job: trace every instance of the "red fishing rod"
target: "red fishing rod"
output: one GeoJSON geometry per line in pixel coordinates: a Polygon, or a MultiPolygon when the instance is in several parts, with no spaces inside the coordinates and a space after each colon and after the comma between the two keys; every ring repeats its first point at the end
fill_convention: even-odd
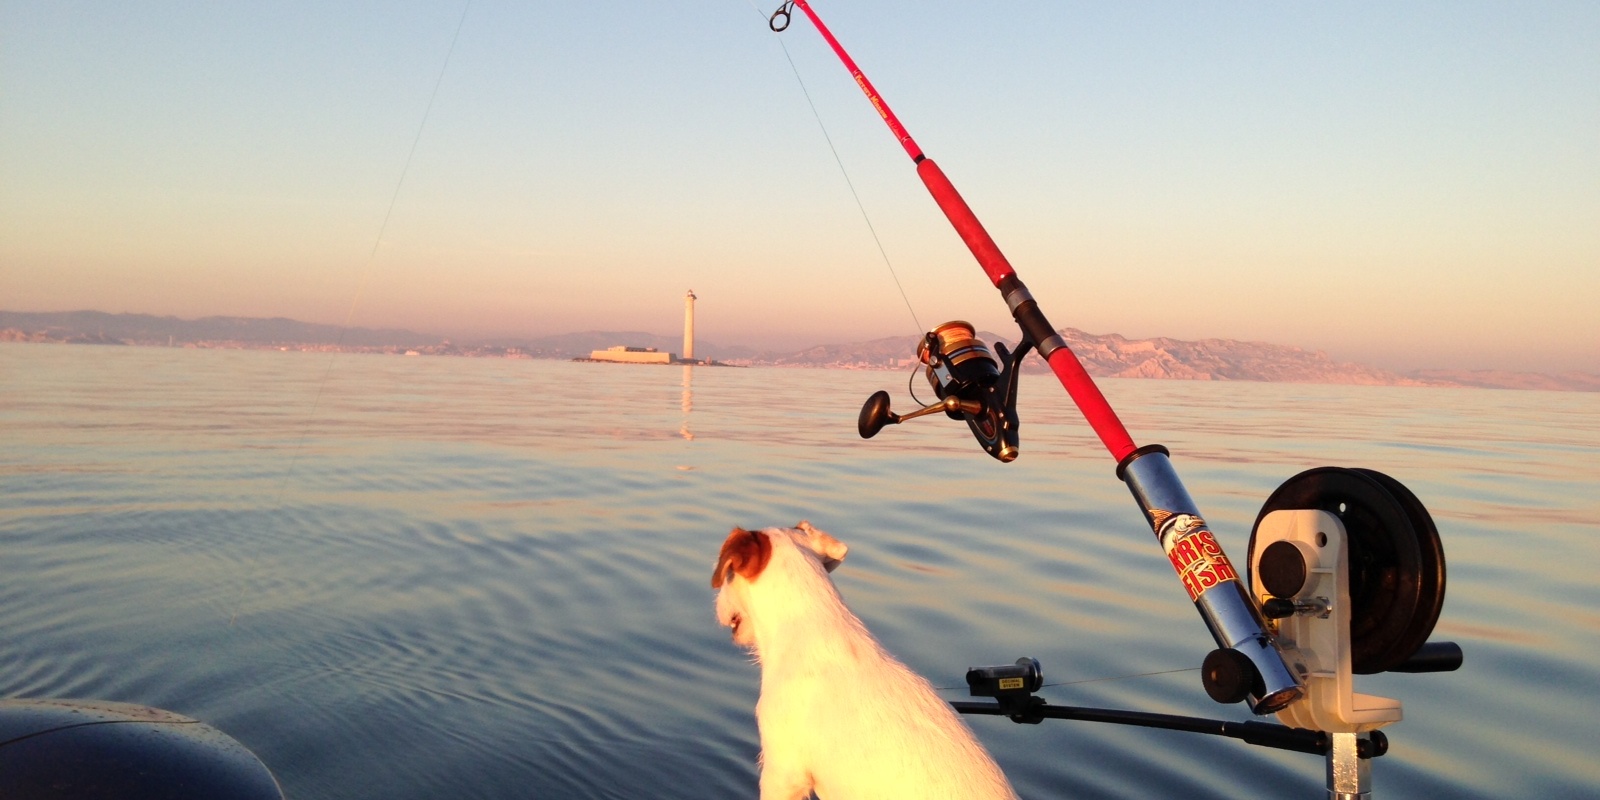
{"type": "Polygon", "coordinates": [[[902,416],[890,411],[887,392],[876,393],[863,408],[859,424],[860,435],[870,438],[886,425],[941,411],[953,418],[964,419],[985,450],[1003,462],[1018,456],[1015,394],[1022,359],[1030,348],[1037,349],[1117,463],[1117,475],[1129,486],[1190,597],[1220,648],[1206,657],[1203,671],[1207,692],[1221,703],[1249,699],[1255,714],[1278,712],[1304,694],[1267,632],[1259,606],[1246,589],[1172,467],[1167,449],[1159,444],[1138,447],[1075,354],[1056,331],[992,238],[937,164],[925,154],[807,0],[787,0],[769,19],[770,28],[779,33],[789,26],[792,8],[799,7],[834,51],[913,162],[921,180],[1007,304],[1023,336],[1014,352],[997,343],[998,362],[965,322],[949,322],[928,333],[918,350],[929,380],[941,401],[902,416]]]}
{"type": "Polygon", "coordinates": [[[1133,440],[1082,364],[1049,323],[1003,253],[939,166],[925,155],[865,75],[805,0],[793,0],[775,12],[771,25],[778,32],[787,27],[788,8],[799,6],[842,62],[916,166],[920,178],[995,287],[1001,291],[1022,331],[1029,337],[1113,457],[1120,461],[1136,449],[1133,440]]]}

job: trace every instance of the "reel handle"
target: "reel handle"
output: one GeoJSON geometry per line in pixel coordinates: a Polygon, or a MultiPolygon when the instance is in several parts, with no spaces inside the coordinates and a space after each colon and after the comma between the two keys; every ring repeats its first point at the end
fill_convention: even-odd
{"type": "Polygon", "coordinates": [[[886,391],[880,390],[869,397],[863,406],[858,418],[858,434],[865,439],[873,438],[885,425],[897,424],[908,420],[942,411],[949,413],[982,414],[984,409],[981,401],[963,399],[953,396],[948,396],[938,403],[929,405],[904,415],[897,414],[890,410],[891,398],[886,391]]]}

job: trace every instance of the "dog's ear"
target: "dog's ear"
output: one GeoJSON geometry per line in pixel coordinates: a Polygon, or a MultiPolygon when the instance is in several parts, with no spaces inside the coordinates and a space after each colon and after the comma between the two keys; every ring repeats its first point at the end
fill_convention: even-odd
{"type": "Polygon", "coordinates": [[[771,558],[772,544],[765,534],[735,527],[723,543],[711,581],[712,588],[719,588],[737,574],[751,581],[760,574],[771,558]]]}
{"type": "Polygon", "coordinates": [[[838,540],[829,534],[814,527],[808,521],[802,520],[795,527],[804,534],[808,547],[819,556],[826,571],[830,573],[842,563],[848,551],[848,546],[838,540]]]}

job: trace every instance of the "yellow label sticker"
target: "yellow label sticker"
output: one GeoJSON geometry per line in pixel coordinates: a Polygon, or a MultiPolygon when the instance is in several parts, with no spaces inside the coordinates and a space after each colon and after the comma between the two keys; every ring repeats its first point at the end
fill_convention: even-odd
{"type": "Polygon", "coordinates": [[[999,681],[999,688],[1002,690],[1010,690],[1023,689],[1025,685],[1024,679],[1019,677],[1014,678],[1001,678],[999,681]]]}

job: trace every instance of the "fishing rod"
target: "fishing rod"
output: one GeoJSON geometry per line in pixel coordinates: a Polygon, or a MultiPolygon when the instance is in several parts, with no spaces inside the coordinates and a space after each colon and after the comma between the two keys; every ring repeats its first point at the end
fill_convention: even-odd
{"type": "Polygon", "coordinates": [[[773,32],[787,29],[794,7],[803,12],[837,56],[913,162],[920,179],[1006,303],[1023,336],[1014,351],[997,342],[998,360],[977,337],[970,323],[949,322],[928,332],[917,351],[940,402],[901,416],[891,411],[888,393],[877,392],[863,405],[857,431],[869,439],[885,426],[942,411],[950,418],[965,420],[982,447],[1001,462],[1009,462],[1019,455],[1016,390],[1022,359],[1031,348],[1039,352],[1117,464],[1116,475],[1126,483],[1219,649],[1207,655],[1202,671],[1208,694],[1223,703],[1249,699],[1252,712],[1263,715],[1280,711],[1304,695],[1304,688],[1290,671],[1269,632],[1257,601],[1244,587],[1239,576],[1176,473],[1167,448],[1158,444],[1138,446],[1075,354],[1052,325],[991,236],[939,166],[925,154],[807,0],[786,0],[768,20],[773,32]]]}
{"type": "Polygon", "coordinates": [[[1032,693],[1043,686],[1042,669],[1035,659],[967,671],[971,695],[996,701],[951,703],[962,713],[1006,716],[1019,723],[1074,719],[1228,736],[1253,744],[1325,755],[1328,798],[1351,800],[1371,797],[1370,762],[1389,749],[1380,728],[1403,719],[1399,700],[1354,693],[1354,674],[1448,672],[1462,666],[1462,649],[1453,642],[1427,642],[1442,609],[1446,576],[1442,542],[1428,510],[1403,484],[1379,471],[1321,466],[1290,477],[1267,498],[1251,531],[1247,557],[1248,591],[1175,472],[1168,449],[1160,445],[1137,446],[1109,404],[945,173],[923,151],[806,0],[786,0],[768,19],[775,33],[787,29],[796,6],[811,20],[909,156],[926,188],[1006,302],[1023,336],[1013,350],[986,347],[968,322],[954,321],[933,328],[918,345],[918,357],[939,401],[903,415],[892,412],[887,392],[876,392],[865,402],[858,419],[858,433],[871,439],[885,426],[936,413],[965,422],[983,449],[1002,463],[1020,455],[1016,396],[1022,359],[1037,348],[1107,449],[1185,589],[1218,645],[1201,664],[1203,687],[1212,699],[1225,704],[1247,700],[1256,715],[1277,714],[1282,725],[1231,722],[1136,712],[1051,705],[1032,693]]]}

